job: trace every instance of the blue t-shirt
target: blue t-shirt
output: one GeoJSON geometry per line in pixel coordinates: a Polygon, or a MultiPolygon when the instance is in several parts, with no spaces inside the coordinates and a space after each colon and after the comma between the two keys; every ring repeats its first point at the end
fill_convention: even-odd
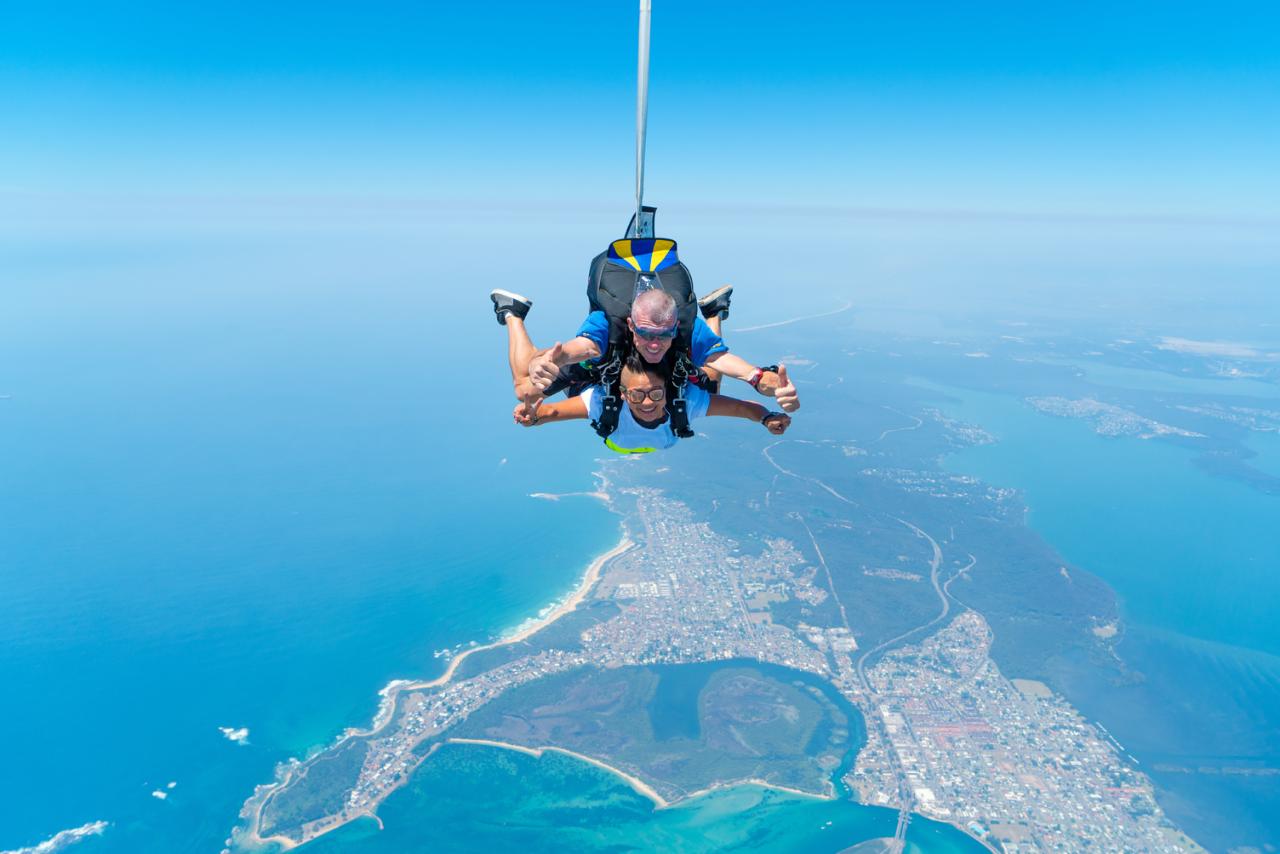
{"type": "MultiPolygon", "coordinates": [[[[690,345],[690,356],[695,365],[701,367],[709,357],[727,352],[729,348],[724,343],[720,336],[713,332],[702,317],[698,315],[693,328],[690,345]]],[[[577,336],[587,338],[594,342],[601,352],[601,356],[591,362],[595,364],[607,354],[609,339],[609,321],[604,311],[594,311],[589,314],[577,332],[577,336]]]]}
{"type": "MultiPolygon", "coordinates": [[[[651,428],[642,426],[634,417],[629,406],[623,402],[617,426],[606,442],[612,450],[622,453],[641,453],[670,448],[678,442],[670,425],[670,418],[651,428]]],[[[695,419],[706,416],[711,396],[704,390],[691,384],[686,387],[687,413],[691,424],[695,419]]],[[[586,403],[589,419],[598,419],[602,411],[602,397],[604,392],[601,386],[591,386],[580,395],[586,403]]]]}

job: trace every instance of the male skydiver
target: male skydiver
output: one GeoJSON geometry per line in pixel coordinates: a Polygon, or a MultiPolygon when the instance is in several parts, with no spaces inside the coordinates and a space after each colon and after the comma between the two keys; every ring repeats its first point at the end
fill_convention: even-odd
{"type": "MultiPolygon", "coordinates": [[[[701,316],[696,319],[691,335],[689,355],[694,365],[704,370],[715,385],[722,374],[746,381],[764,395],[776,398],[782,411],[793,412],[800,407],[795,386],[781,377],[777,371],[759,369],[730,352],[719,335],[722,320],[728,316],[732,287],[725,285],[698,301],[701,316]]],[[[573,339],[563,344],[558,342],[551,348],[533,351],[524,380],[516,379],[516,395],[532,407],[539,399],[567,389],[571,397],[592,382],[591,373],[580,367],[580,363],[598,363],[605,357],[609,344],[609,322],[603,311],[593,311],[586,319],[573,339]]],[[[632,334],[631,344],[648,363],[657,364],[667,356],[679,331],[675,300],[663,291],[654,289],[643,292],[634,299],[627,325],[632,334]]],[[[509,325],[512,320],[522,324],[533,302],[518,294],[498,289],[490,294],[499,324],[509,325]]]]}
{"type": "MultiPolygon", "coordinates": [[[[621,372],[621,392],[628,405],[622,409],[616,429],[605,441],[606,446],[619,453],[629,454],[646,453],[672,447],[678,440],[671,427],[664,403],[668,377],[662,372],[666,365],[649,363],[640,350],[631,349],[624,360],[621,372]]],[[[782,435],[790,425],[791,417],[783,412],[770,411],[760,404],[708,392],[692,385],[687,392],[689,422],[703,416],[737,417],[761,423],[772,435],[782,435]]],[[[512,415],[516,423],[526,427],[554,422],[601,417],[603,386],[588,386],[578,395],[563,400],[542,402],[532,409],[522,402],[516,405],[512,415]]],[[[523,324],[508,324],[512,338],[525,338],[523,324]]],[[[514,375],[524,363],[513,359],[511,366],[514,375]]],[[[781,381],[786,384],[786,369],[780,365],[781,381]]]]}

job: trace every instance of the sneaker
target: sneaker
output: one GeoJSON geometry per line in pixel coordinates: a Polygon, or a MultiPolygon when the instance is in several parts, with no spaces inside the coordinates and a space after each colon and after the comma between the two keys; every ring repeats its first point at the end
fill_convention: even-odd
{"type": "Polygon", "coordinates": [[[730,302],[733,289],[732,285],[725,285],[713,291],[699,300],[698,304],[702,315],[706,320],[718,315],[721,320],[728,319],[730,302]]]}
{"type": "Polygon", "coordinates": [[[511,315],[521,319],[525,318],[532,306],[532,301],[527,298],[512,292],[500,289],[494,289],[490,295],[497,320],[500,325],[506,325],[507,316],[511,315]]]}

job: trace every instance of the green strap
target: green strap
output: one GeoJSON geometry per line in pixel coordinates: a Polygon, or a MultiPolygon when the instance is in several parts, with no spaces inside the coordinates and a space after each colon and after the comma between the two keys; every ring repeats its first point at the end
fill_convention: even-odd
{"type": "Polygon", "coordinates": [[[610,449],[618,453],[625,454],[638,454],[655,452],[658,449],[650,447],[644,447],[628,449],[620,446],[613,442],[611,438],[605,438],[604,443],[610,449]]]}

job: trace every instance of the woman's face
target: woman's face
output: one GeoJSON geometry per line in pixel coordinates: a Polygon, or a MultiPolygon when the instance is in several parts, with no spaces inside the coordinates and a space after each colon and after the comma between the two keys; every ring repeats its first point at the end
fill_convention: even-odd
{"type": "Polygon", "coordinates": [[[652,421],[661,417],[665,409],[665,382],[657,375],[632,371],[628,368],[624,368],[621,374],[621,385],[622,393],[634,417],[643,421],[652,421]],[[653,400],[656,395],[659,400],[653,400]]]}

